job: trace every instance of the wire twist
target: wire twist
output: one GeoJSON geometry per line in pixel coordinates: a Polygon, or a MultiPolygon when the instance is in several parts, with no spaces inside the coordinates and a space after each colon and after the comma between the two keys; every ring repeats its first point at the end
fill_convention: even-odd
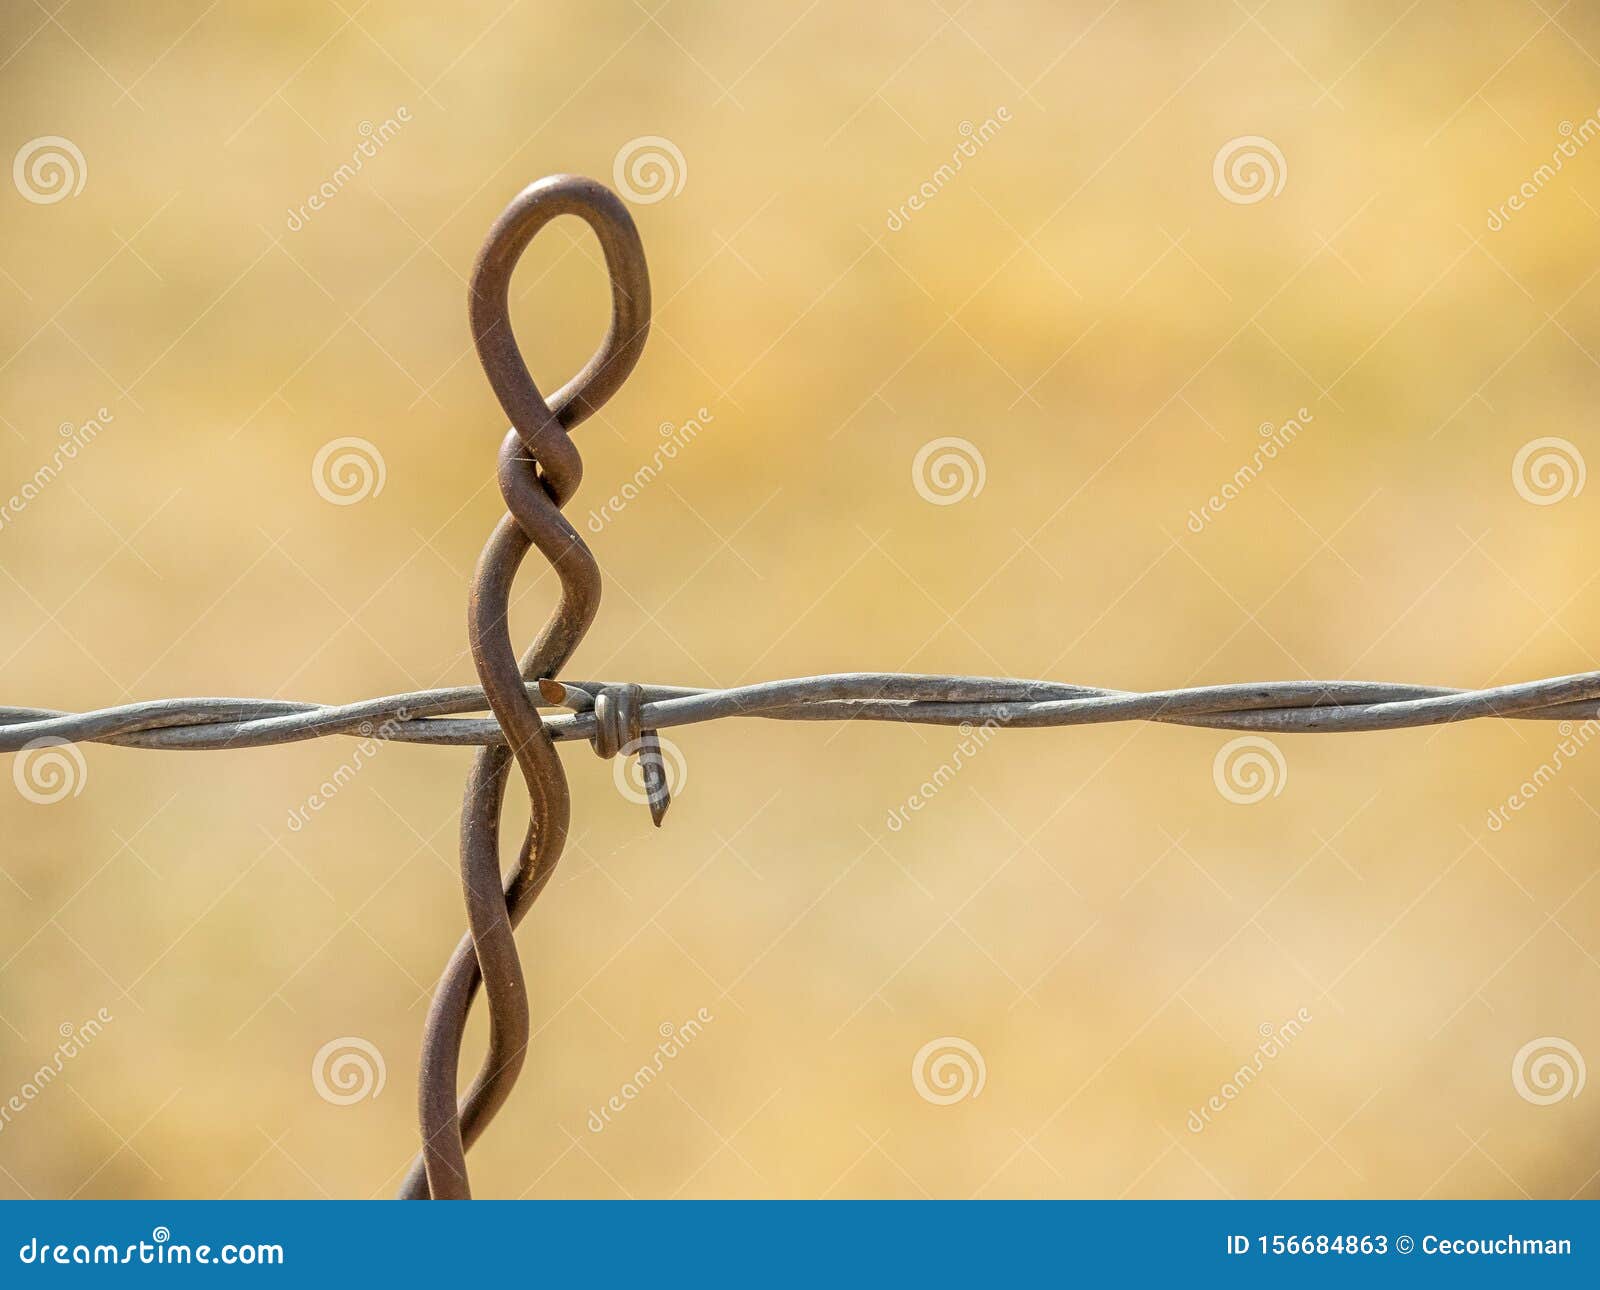
{"type": "MultiPolygon", "coordinates": [[[[1352,680],[1303,680],[1221,684],[1146,692],[1131,692],[1042,680],[889,673],[844,673],[765,682],[725,689],[642,684],[641,744],[661,729],[739,717],[798,721],[863,720],[946,726],[988,721],[1015,728],[1063,727],[1139,720],[1220,730],[1291,734],[1394,730],[1490,718],[1553,721],[1589,720],[1600,716],[1600,671],[1477,689],[1352,680]]],[[[485,691],[457,686],[332,706],[276,699],[198,698],[148,701],[77,714],[42,708],[0,707],[0,753],[24,751],[32,746],[84,742],[163,750],[217,750],[277,745],[336,735],[436,746],[503,745],[508,737],[496,718],[454,717],[486,707],[485,691]]],[[[572,711],[542,717],[545,731],[554,742],[600,739],[595,695],[625,688],[612,682],[542,682],[528,687],[549,703],[572,711]]]]}
{"type": "Polygon", "coordinates": [[[584,738],[601,757],[638,755],[653,819],[659,825],[669,803],[659,729],[733,717],[1053,728],[1133,720],[1275,734],[1385,730],[1488,718],[1600,720],[1600,671],[1472,690],[1385,682],[1308,680],[1212,685],[1139,693],[1046,681],[865,672],[789,679],[726,689],[556,680],[595,618],[601,591],[599,566],[562,511],[579,484],[583,463],[569,432],[613,396],[637,363],[649,328],[650,292],[642,245],[627,209],[614,194],[588,179],[557,175],[523,189],[494,224],[475,265],[468,298],[472,334],[483,368],[511,425],[499,451],[497,476],[507,509],[480,556],[468,606],[469,641],[481,686],[426,691],[336,706],[267,699],[205,698],[141,702],[80,714],[28,707],[0,707],[0,753],[80,741],[169,750],[243,748],[340,735],[439,745],[478,745],[461,808],[461,873],[469,927],[447,963],[426,1019],[419,1084],[421,1150],[399,1193],[406,1198],[468,1198],[465,1154],[504,1103],[522,1067],[530,1034],[528,991],[514,939],[515,927],[550,879],[567,839],[571,799],[555,743],[584,738]],[[540,229],[561,214],[581,217],[597,235],[610,277],[613,313],[604,341],[579,373],[546,401],[527,370],[510,325],[508,289],[517,260],[540,229]],[[517,570],[533,547],[556,569],[559,601],[531,648],[518,660],[508,631],[508,602],[517,570]],[[501,874],[500,827],[505,790],[514,763],[527,784],[532,810],[513,869],[501,874]],[[491,1017],[487,1050],[472,1084],[457,1101],[463,1032],[480,986],[491,1017]],[[492,718],[466,717],[487,707],[492,718]]]}
{"type": "Polygon", "coordinates": [[[530,1035],[527,991],[513,929],[548,882],[561,855],[569,826],[570,798],[564,770],[525,682],[551,678],[565,665],[595,617],[602,588],[598,566],[580,536],[561,514],[581,480],[581,458],[568,432],[614,395],[639,359],[650,323],[650,293],[642,245],[628,211],[614,194],[588,179],[556,175],[524,188],[495,223],[475,265],[468,294],[471,329],[482,366],[511,424],[499,453],[498,478],[507,511],[488,541],[476,570],[469,608],[469,640],[485,697],[507,741],[479,751],[466,784],[461,827],[461,874],[470,928],[446,966],[426,1022],[419,1080],[420,1155],[401,1188],[402,1197],[469,1198],[465,1153],[504,1103],[520,1071],[530,1035]],[[509,285],[517,260],[538,232],[560,214],[585,219],[598,238],[611,281],[612,315],[606,337],[584,368],[546,402],[519,352],[509,318],[509,285]],[[518,661],[509,635],[508,608],[513,579],[531,545],[554,567],[560,582],[560,601],[532,646],[518,661]],[[504,792],[513,760],[524,776],[531,802],[531,816],[513,873],[502,883],[499,841],[504,792]],[[483,1065],[458,1105],[457,1088],[463,1031],[480,983],[489,1002],[490,1032],[483,1065]]]}

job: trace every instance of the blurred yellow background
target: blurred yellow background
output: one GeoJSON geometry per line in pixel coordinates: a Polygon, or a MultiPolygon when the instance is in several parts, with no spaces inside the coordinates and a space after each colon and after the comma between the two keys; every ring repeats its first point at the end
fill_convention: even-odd
{"type": "MultiPolygon", "coordinates": [[[[73,709],[196,693],[340,701],[475,679],[464,646],[467,578],[500,509],[492,463],[505,423],[469,348],[464,278],[490,221],[523,184],[561,170],[629,181],[655,289],[655,323],[643,362],[617,398],[583,430],[579,526],[703,408],[706,428],[590,538],[607,597],[572,674],[709,686],[850,668],[1020,675],[1131,689],[1312,676],[1481,686],[1595,668],[1600,488],[1512,469],[1525,444],[1551,436],[1570,471],[1600,444],[1600,144],[1600,15],[1523,3],[793,3],[122,4],[8,5],[0,19],[6,156],[25,154],[0,197],[0,496],[19,490],[89,418],[111,417],[0,529],[0,703],[73,709]],[[332,505],[312,483],[318,450],[347,436],[376,447],[384,486],[332,505]],[[950,436],[982,476],[932,505],[918,450],[950,436]],[[1288,418],[1304,428],[1215,514],[1196,513],[1288,418]]],[[[1513,1058],[1541,1037],[1600,1060],[1600,752],[1577,754],[1495,829],[1489,816],[1556,754],[1557,727],[1531,722],[1277,741],[1277,793],[1244,805],[1218,791],[1219,733],[1144,725],[1001,733],[967,757],[951,729],[727,722],[670,732],[689,772],[660,834],[587,748],[565,745],[576,827],[563,866],[520,932],[537,1033],[520,1086],[470,1160],[484,1196],[1600,1196],[1600,1098],[1520,1096],[1513,1058]],[[923,1046],[952,1038],[971,1078],[950,1103],[912,1072],[923,1046]],[[619,1091],[701,1009],[711,1019],[634,1099],[619,1091]]],[[[386,746],[295,829],[290,816],[357,754],[353,740],[204,755],[87,746],[77,794],[43,805],[0,780],[0,1101],[57,1058],[63,1028],[113,1018],[0,1126],[0,1196],[362,1196],[391,1194],[413,1152],[417,1047],[428,994],[463,925],[454,846],[466,751],[386,746]],[[380,1055],[385,1082],[346,1106],[320,1096],[312,1065],[325,1044],[356,1037],[380,1055]]],[[[609,299],[593,239],[570,221],[539,237],[513,284],[520,344],[547,391],[579,367],[603,331],[609,299]]],[[[551,605],[553,577],[530,564],[518,585],[513,635],[529,641],[551,605]]]]}

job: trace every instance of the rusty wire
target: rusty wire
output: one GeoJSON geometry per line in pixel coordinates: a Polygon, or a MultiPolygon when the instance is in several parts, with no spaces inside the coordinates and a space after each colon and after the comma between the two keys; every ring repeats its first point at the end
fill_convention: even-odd
{"type": "Polygon", "coordinates": [[[528,992],[514,940],[515,927],[548,882],[567,838],[571,800],[555,742],[584,739],[602,756],[637,755],[652,816],[659,826],[669,801],[657,730],[732,717],[790,720],[867,720],[1028,728],[1143,720],[1232,731],[1291,733],[1389,730],[1490,717],[1580,721],[1600,714],[1600,671],[1480,689],[1340,680],[1227,684],[1138,693],[1051,682],[965,676],[852,673],[774,681],[727,689],[556,680],[595,618],[601,590],[599,566],[562,511],[578,487],[583,463],[569,432],[616,393],[640,357],[650,322],[650,291],[642,245],[630,215],[615,194],[589,179],[555,175],[521,191],[495,223],[474,267],[468,313],[480,361],[511,425],[499,451],[498,478],[507,509],[482,552],[470,593],[469,640],[482,687],[435,689],[337,706],[262,699],[204,698],[143,702],[78,714],[28,707],[0,707],[0,753],[76,741],[175,750],[246,748],[340,735],[425,744],[478,746],[461,808],[461,870],[469,928],[446,965],[426,1022],[419,1082],[421,1149],[399,1193],[404,1198],[467,1198],[470,1192],[464,1155],[503,1104],[522,1066],[530,1036],[528,992]],[[518,349],[509,319],[508,288],[517,260],[539,230],[561,214],[583,218],[599,239],[612,286],[612,320],[601,346],[580,372],[547,399],[539,392],[518,349]],[[532,547],[558,572],[561,598],[539,636],[519,661],[508,631],[508,605],[515,574],[532,547]],[[501,874],[500,827],[505,788],[513,764],[526,781],[532,813],[509,877],[501,874]],[[479,987],[487,997],[491,1031],[479,1072],[458,1102],[462,1036],[479,987]]]}
{"type": "Polygon", "coordinates": [[[427,1018],[419,1079],[420,1156],[402,1187],[402,1197],[468,1198],[465,1151],[502,1106],[523,1064],[529,1037],[529,1001],[513,930],[550,878],[566,840],[571,804],[564,769],[524,681],[552,677],[563,668],[595,617],[601,590],[600,570],[588,548],[561,512],[581,480],[581,458],[568,433],[619,389],[641,354],[650,320],[650,294],[643,249],[632,219],[620,199],[593,181],[561,175],[534,183],[518,195],[495,223],[473,269],[468,316],[481,363],[511,425],[500,450],[498,478],[507,509],[484,550],[474,577],[468,615],[470,645],[487,701],[507,739],[476,753],[462,809],[461,868],[470,928],[446,967],[427,1018]],[[607,334],[590,362],[546,402],[536,386],[517,346],[509,318],[509,284],[516,262],[537,232],[563,213],[582,217],[599,239],[612,286],[612,314],[607,334]],[[508,629],[509,597],[515,574],[532,545],[557,571],[562,593],[553,614],[519,663],[508,629]],[[499,830],[506,781],[514,759],[526,781],[532,811],[515,867],[502,889],[499,830]],[[457,1106],[461,1038],[480,983],[488,999],[491,1033],[479,1073],[457,1106]]]}

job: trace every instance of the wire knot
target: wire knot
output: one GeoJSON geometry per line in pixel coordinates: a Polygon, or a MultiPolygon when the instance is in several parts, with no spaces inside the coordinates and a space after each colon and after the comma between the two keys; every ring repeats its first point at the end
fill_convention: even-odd
{"type": "Polygon", "coordinates": [[[670,802],[670,788],[660,739],[656,730],[643,728],[645,689],[636,683],[590,685],[582,687],[544,677],[537,685],[545,701],[591,717],[595,726],[588,742],[602,759],[636,756],[647,803],[655,826],[660,827],[670,802]]]}
{"type": "Polygon", "coordinates": [[[595,752],[603,759],[610,759],[627,750],[636,749],[642,740],[641,722],[644,692],[640,685],[630,683],[603,687],[594,697],[593,715],[595,720],[595,730],[590,741],[595,752]]]}

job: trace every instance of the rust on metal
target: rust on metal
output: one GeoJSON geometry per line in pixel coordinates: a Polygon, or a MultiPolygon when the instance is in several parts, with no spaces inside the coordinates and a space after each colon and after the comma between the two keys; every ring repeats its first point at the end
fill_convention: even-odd
{"type": "Polygon", "coordinates": [[[340,735],[477,748],[464,790],[459,851],[468,929],[447,962],[426,1019],[419,1082],[421,1149],[399,1193],[406,1198],[469,1198],[466,1153],[504,1104],[522,1067],[530,1037],[529,993],[515,944],[514,930],[548,882],[561,856],[570,823],[570,796],[556,742],[585,738],[602,758],[636,756],[652,821],[659,826],[671,800],[660,729],[722,719],[857,720],[1031,728],[1142,720],[1227,731],[1287,734],[1387,730],[1479,719],[1586,720],[1600,715],[1600,671],[1471,690],[1388,682],[1303,680],[1212,685],[1139,693],[1041,680],[856,672],[714,689],[558,678],[596,617],[602,582],[595,558],[563,513],[582,479],[582,459],[570,432],[616,393],[640,358],[650,324],[650,290],[641,239],[623,202],[592,179],[555,175],[523,189],[492,227],[469,282],[469,321],[478,356],[510,425],[499,450],[497,475],[507,512],[493,529],[477,565],[468,602],[468,637],[481,686],[438,689],[335,706],[273,699],[201,698],[148,701],[77,714],[42,708],[0,706],[0,753],[85,741],[155,749],[230,749],[340,735]],[[607,335],[580,372],[546,399],[519,351],[509,317],[509,287],[518,259],[542,227],[563,214],[585,220],[599,241],[610,278],[612,309],[607,335]],[[520,659],[508,630],[508,604],[517,571],[533,548],[556,571],[561,592],[549,619],[520,659]],[[531,807],[513,868],[503,876],[500,855],[504,797],[513,765],[526,783],[531,807]],[[465,1094],[459,1094],[463,1033],[480,991],[490,1012],[487,1050],[465,1094]]]}
{"type": "MultiPolygon", "coordinates": [[[[567,838],[571,798],[562,764],[525,682],[553,678],[566,664],[596,616],[601,592],[600,569],[581,537],[562,513],[581,480],[582,460],[569,432],[613,396],[638,361],[648,332],[651,302],[643,248],[632,218],[619,198],[591,180],[557,175],[524,188],[495,223],[475,265],[469,288],[469,319],[480,362],[511,425],[499,451],[498,478],[507,511],[489,538],[475,573],[468,612],[469,643],[487,702],[507,740],[479,750],[466,783],[461,830],[461,872],[469,925],[438,986],[425,1027],[419,1090],[421,1151],[402,1188],[403,1197],[469,1198],[465,1153],[503,1105],[521,1069],[530,1035],[528,995],[513,929],[549,881],[567,838]],[[560,215],[575,215],[587,222],[599,240],[611,282],[612,314],[605,338],[584,368],[547,400],[536,386],[517,345],[509,315],[509,286],[518,258],[542,228],[560,215]],[[533,644],[518,658],[508,626],[509,598],[515,574],[531,547],[550,563],[560,579],[560,600],[533,644]],[[532,809],[515,866],[502,885],[500,829],[506,782],[514,761],[525,782],[532,809]],[[487,999],[491,1032],[480,1070],[458,1105],[457,1094],[462,1035],[479,985],[487,999]]],[[[637,686],[621,706],[609,691],[596,696],[596,751],[616,755],[619,722],[640,717],[637,686]]]]}

